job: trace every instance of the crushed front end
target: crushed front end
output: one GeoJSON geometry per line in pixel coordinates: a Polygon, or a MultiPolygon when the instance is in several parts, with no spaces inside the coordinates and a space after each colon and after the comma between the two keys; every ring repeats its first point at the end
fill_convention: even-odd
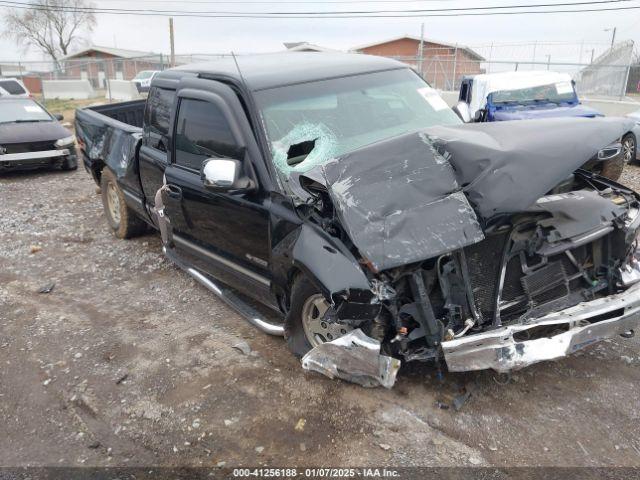
{"type": "Polygon", "coordinates": [[[366,147],[300,176],[300,185],[315,198],[301,208],[317,211],[306,216],[343,242],[367,276],[370,286],[369,309],[363,309],[363,299],[353,301],[348,288],[331,294],[326,320],[359,329],[381,344],[381,354],[407,361],[445,360],[450,371],[493,369],[502,373],[542,361],[563,357],[602,339],[620,334],[631,334],[640,321],[640,270],[636,256],[637,236],[640,226],[640,196],[619,184],[579,168],[595,152],[615,139],[626,126],[602,119],[587,123],[556,120],[557,125],[523,122],[512,125],[487,124],[459,127],[438,127],[366,147]],[[586,139],[578,146],[566,146],[566,136],[586,139]],[[350,315],[351,306],[355,310],[369,315],[350,315]]]}

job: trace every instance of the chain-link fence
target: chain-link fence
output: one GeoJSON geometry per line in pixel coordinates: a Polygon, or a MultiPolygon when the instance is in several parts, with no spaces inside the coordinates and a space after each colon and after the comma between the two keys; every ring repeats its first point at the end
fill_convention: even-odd
{"type": "MultiPolygon", "coordinates": [[[[376,54],[396,59],[412,66],[436,89],[453,92],[458,91],[463,77],[484,73],[536,70],[549,70],[568,73],[576,82],[578,92],[582,95],[597,95],[620,99],[626,94],[640,93],[640,66],[634,65],[634,46],[632,41],[616,44],[614,48],[601,44],[585,44],[539,43],[466,46],[451,45],[425,46],[414,55],[395,55],[391,52],[376,52],[376,54]]],[[[85,80],[97,95],[109,99],[119,99],[111,94],[111,83],[130,81],[145,71],[163,70],[172,66],[171,59],[166,55],[159,54],[133,58],[99,57],[74,58],[55,62],[38,62],[0,61],[0,76],[21,78],[29,90],[35,94],[43,94],[43,81],[60,80],[85,80]]],[[[191,54],[174,56],[173,65],[210,61],[230,56],[227,54],[191,54]]]]}
{"type": "Polygon", "coordinates": [[[131,81],[144,71],[159,71],[168,67],[167,57],[160,54],[130,58],[82,58],[62,60],[55,62],[20,62],[0,61],[0,76],[20,78],[32,94],[41,95],[45,93],[42,82],[64,80],[85,80],[95,92],[96,96],[110,97],[110,82],[114,80],[131,81]]]}
{"type": "Polygon", "coordinates": [[[421,55],[406,56],[396,55],[382,55],[409,64],[425,78],[433,88],[445,91],[457,91],[464,77],[478,74],[520,71],[547,70],[569,74],[575,82],[578,92],[583,95],[596,95],[620,99],[627,94],[640,93],[640,66],[634,66],[634,43],[628,40],[609,49],[588,63],[564,60],[553,60],[550,54],[535,55],[531,58],[510,59],[486,58],[468,47],[425,48],[421,55]]]}

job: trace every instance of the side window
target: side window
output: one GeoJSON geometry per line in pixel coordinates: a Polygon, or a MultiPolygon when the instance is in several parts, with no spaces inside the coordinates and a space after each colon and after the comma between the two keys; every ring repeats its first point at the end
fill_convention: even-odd
{"type": "Polygon", "coordinates": [[[462,83],[459,97],[459,101],[463,101],[464,102],[469,103],[470,100],[469,95],[469,83],[467,82],[463,82],[465,83],[462,83]]]}
{"type": "Polygon", "coordinates": [[[191,99],[181,99],[176,123],[175,144],[175,164],[196,170],[200,170],[203,161],[212,157],[222,157],[240,159],[240,152],[223,112],[214,104],[206,101],[191,99]]]}
{"type": "Polygon", "coordinates": [[[171,116],[171,110],[176,91],[162,88],[154,87],[150,90],[146,104],[143,139],[145,145],[161,151],[166,151],[167,139],[171,116]]]}

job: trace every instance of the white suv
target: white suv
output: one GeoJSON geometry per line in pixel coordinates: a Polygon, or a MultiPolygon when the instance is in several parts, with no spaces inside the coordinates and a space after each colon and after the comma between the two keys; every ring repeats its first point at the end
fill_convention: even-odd
{"type": "Polygon", "coordinates": [[[23,82],[16,78],[6,78],[0,77],[0,97],[10,96],[25,97],[31,97],[31,94],[25,86],[23,82]]]}

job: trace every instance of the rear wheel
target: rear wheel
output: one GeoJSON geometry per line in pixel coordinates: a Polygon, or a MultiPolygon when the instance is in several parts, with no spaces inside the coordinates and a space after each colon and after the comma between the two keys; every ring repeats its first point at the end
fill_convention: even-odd
{"type": "Polygon", "coordinates": [[[138,217],[126,204],[123,192],[117,184],[115,175],[110,170],[106,169],[102,171],[101,182],[101,193],[103,206],[109,225],[113,231],[115,236],[122,239],[129,238],[142,234],[146,229],[146,223],[138,217]]]}
{"type": "Polygon", "coordinates": [[[331,341],[351,331],[352,327],[335,322],[331,323],[326,321],[325,316],[330,307],[329,303],[314,285],[304,275],[300,275],[294,280],[291,296],[291,305],[285,320],[285,335],[289,348],[296,356],[301,357],[314,347],[323,343],[331,341]]]}
{"type": "Polygon", "coordinates": [[[621,142],[622,148],[621,154],[623,158],[625,164],[630,164],[636,162],[636,148],[637,148],[635,136],[630,133],[623,137],[621,142]]]}

